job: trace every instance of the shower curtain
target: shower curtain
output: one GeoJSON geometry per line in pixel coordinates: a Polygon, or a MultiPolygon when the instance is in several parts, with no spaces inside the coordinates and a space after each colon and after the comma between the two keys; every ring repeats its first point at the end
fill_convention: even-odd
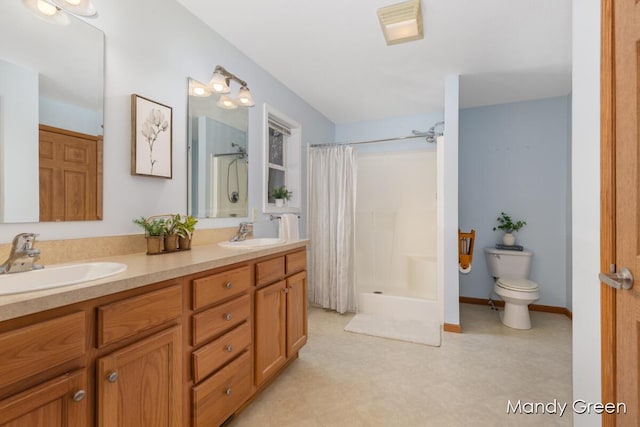
{"type": "Polygon", "coordinates": [[[309,228],[310,248],[309,291],[311,301],[324,307],[342,313],[356,310],[355,291],[355,223],[356,179],[356,161],[353,147],[342,145],[314,147],[309,148],[309,228]]]}

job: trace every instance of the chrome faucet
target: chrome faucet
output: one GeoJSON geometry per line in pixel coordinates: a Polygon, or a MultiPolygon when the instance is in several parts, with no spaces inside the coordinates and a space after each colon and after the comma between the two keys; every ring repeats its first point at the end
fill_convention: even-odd
{"type": "Polygon", "coordinates": [[[39,234],[29,233],[22,233],[15,236],[13,240],[10,254],[8,258],[4,263],[0,265],[0,274],[27,271],[44,268],[36,263],[40,255],[40,250],[33,247],[36,238],[39,234]]]}
{"type": "Polygon", "coordinates": [[[253,224],[250,222],[242,222],[239,224],[239,228],[236,235],[229,240],[233,242],[238,241],[244,241],[246,238],[247,234],[254,232],[253,231],[253,224]]]}

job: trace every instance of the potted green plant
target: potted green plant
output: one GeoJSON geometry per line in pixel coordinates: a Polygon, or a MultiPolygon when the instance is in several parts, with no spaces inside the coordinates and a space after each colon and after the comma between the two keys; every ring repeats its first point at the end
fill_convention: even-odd
{"type": "Polygon", "coordinates": [[[178,225],[175,220],[175,216],[170,216],[164,220],[164,251],[168,252],[178,251],[178,240],[179,236],[177,230],[178,225]]]}
{"type": "Polygon", "coordinates": [[[286,186],[281,186],[273,189],[272,194],[272,196],[275,200],[276,207],[283,207],[285,202],[285,200],[289,200],[292,196],[292,192],[288,190],[287,190],[286,186]]]}
{"type": "Polygon", "coordinates": [[[165,230],[165,220],[161,218],[147,218],[141,217],[138,219],[134,219],[133,222],[143,228],[145,232],[145,236],[147,240],[147,254],[157,254],[162,252],[163,242],[163,237],[165,230]]]}
{"type": "Polygon", "coordinates": [[[191,248],[191,246],[193,235],[195,228],[195,224],[199,221],[191,215],[186,215],[183,217],[179,214],[174,215],[174,221],[176,224],[176,232],[179,237],[178,241],[180,250],[186,250],[191,248]]]}
{"type": "Polygon", "coordinates": [[[502,239],[504,245],[511,246],[515,244],[515,237],[512,232],[518,231],[526,225],[526,221],[518,220],[514,222],[508,213],[501,212],[500,217],[497,217],[498,225],[493,227],[493,232],[499,229],[505,232],[502,239]]]}

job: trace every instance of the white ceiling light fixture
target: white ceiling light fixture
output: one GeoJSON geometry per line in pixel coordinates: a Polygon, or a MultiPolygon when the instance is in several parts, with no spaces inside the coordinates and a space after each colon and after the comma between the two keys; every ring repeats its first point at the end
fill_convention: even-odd
{"type": "Polygon", "coordinates": [[[249,90],[246,82],[235,75],[227,71],[224,67],[217,65],[215,69],[211,80],[208,85],[209,89],[214,93],[223,94],[227,94],[231,92],[229,85],[232,79],[242,86],[240,90],[239,90],[237,99],[233,99],[227,96],[222,96],[218,102],[217,105],[222,108],[231,109],[238,105],[248,107],[256,105],[249,90]],[[229,102],[234,103],[234,107],[227,106],[229,102]]]}
{"type": "Polygon", "coordinates": [[[423,39],[423,21],[421,9],[420,0],[412,0],[383,7],[378,9],[377,13],[387,45],[393,45],[401,43],[423,39]]]}

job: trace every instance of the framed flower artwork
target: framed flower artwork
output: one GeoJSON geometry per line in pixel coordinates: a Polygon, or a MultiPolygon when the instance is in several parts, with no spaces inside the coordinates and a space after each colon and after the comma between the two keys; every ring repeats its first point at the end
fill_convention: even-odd
{"type": "Polygon", "coordinates": [[[131,156],[131,174],[172,179],[172,108],[135,94],[131,94],[131,103],[132,124],[131,129],[132,137],[131,156]]]}

